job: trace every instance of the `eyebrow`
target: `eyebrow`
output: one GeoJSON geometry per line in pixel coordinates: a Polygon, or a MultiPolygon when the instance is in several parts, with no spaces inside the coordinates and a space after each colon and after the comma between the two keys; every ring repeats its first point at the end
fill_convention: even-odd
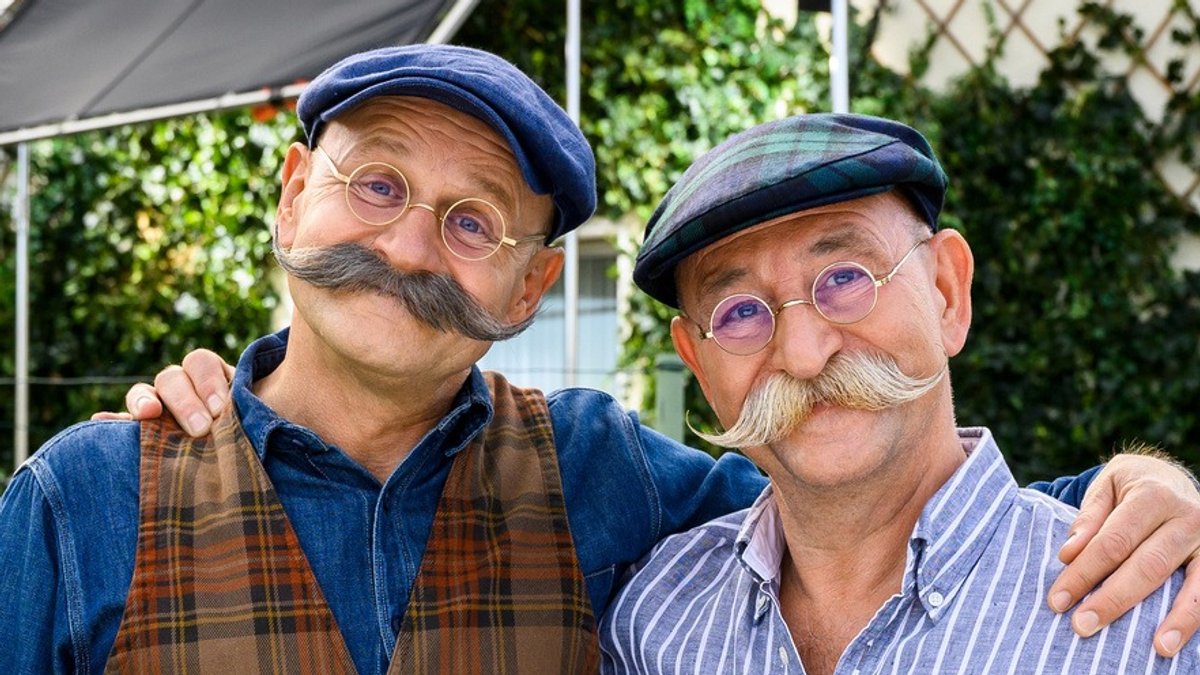
{"type": "Polygon", "coordinates": [[[815,256],[821,256],[837,253],[845,254],[848,260],[856,262],[864,258],[871,260],[879,259],[880,253],[877,241],[862,234],[861,225],[853,223],[846,223],[821,237],[809,247],[808,254],[815,256]]]}
{"type": "MultiPolygon", "coordinates": [[[[846,222],[818,238],[801,256],[817,257],[837,253],[844,255],[844,259],[861,264],[879,262],[880,252],[876,242],[862,233],[860,223],[846,222]]],[[[702,302],[734,286],[749,275],[749,270],[743,267],[738,267],[713,272],[700,281],[696,298],[702,302]]],[[[802,264],[798,259],[795,264],[802,264]]]]}

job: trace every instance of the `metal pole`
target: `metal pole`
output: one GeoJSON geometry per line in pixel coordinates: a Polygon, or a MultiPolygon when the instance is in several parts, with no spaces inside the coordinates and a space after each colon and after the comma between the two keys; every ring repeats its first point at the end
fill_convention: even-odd
{"type": "Polygon", "coordinates": [[[16,226],[16,320],[14,470],[19,468],[28,456],[28,294],[29,183],[29,149],[27,143],[20,143],[17,149],[17,192],[14,208],[14,219],[16,226]]]}
{"type": "MultiPolygon", "coordinates": [[[[564,386],[570,387],[575,385],[578,362],[577,346],[578,338],[579,252],[577,232],[573,231],[567,234],[565,241],[564,302],[564,386]]],[[[580,119],[580,64],[581,60],[580,41],[580,0],[567,0],[567,25],[565,51],[567,91],[567,113],[578,126],[580,119]]]]}
{"type": "Polygon", "coordinates": [[[833,112],[838,113],[849,113],[848,49],[848,13],[847,0],[832,0],[831,6],[832,20],[832,51],[829,61],[832,94],[833,112]]]}
{"type": "Polygon", "coordinates": [[[430,35],[426,42],[432,44],[445,44],[454,36],[476,6],[480,0],[458,0],[446,13],[439,24],[430,35]]]}

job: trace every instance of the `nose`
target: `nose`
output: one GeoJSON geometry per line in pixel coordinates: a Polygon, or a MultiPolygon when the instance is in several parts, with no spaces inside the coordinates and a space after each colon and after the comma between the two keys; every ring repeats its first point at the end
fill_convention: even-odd
{"type": "Polygon", "coordinates": [[[433,207],[420,203],[412,203],[400,217],[380,229],[372,241],[372,248],[398,269],[409,271],[423,270],[432,271],[440,270],[441,254],[444,246],[441,241],[439,217],[433,207]]]}
{"type": "Polygon", "coordinates": [[[840,329],[823,318],[810,303],[790,303],[776,317],[776,332],[768,348],[772,350],[771,360],[774,367],[799,379],[811,379],[822,371],[831,356],[843,347],[843,335],[840,329]]]}

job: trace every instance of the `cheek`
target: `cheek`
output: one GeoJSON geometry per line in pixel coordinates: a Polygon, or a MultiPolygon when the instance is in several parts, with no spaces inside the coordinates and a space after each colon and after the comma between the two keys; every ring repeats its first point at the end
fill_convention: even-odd
{"type": "Polygon", "coordinates": [[[735,357],[722,352],[718,354],[700,356],[699,361],[707,377],[706,398],[724,426],[732,425],[740,416],[743,403],[754,387],[760,368],[760,360],[753,357],[735,357]]]}

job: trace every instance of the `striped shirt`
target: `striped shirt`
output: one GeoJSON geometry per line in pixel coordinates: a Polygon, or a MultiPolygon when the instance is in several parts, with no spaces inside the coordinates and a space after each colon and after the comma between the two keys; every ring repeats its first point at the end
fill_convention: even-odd
{"type": "MultiPolygon", "coordinates": [[[[1080,639],[1072,632],[1068,616],[1054,614],[1047,606],[1046,593],[1062,567],[1057,556],[1076,511],[1036,492],[1018,488],[989,431],[978,427],[958,432],[969,457],[924,507],[909,541],[901,591],[886,602],[842,653],[835,673],[861,675],[872,673],[1200,673],[1200,640],[1193,638],[1173,660],[1156,656],[1151,640],[1183,580],[1179,571],[1147,599],[1092,638],[1080,639]]],[[[805,672],[780,611],[778,577],[785,546],[778,508],[769,486],[751,509],[726,516],[658,544],[611,607],[601,626],[604,673],[801,673],[805,672]]]]}

